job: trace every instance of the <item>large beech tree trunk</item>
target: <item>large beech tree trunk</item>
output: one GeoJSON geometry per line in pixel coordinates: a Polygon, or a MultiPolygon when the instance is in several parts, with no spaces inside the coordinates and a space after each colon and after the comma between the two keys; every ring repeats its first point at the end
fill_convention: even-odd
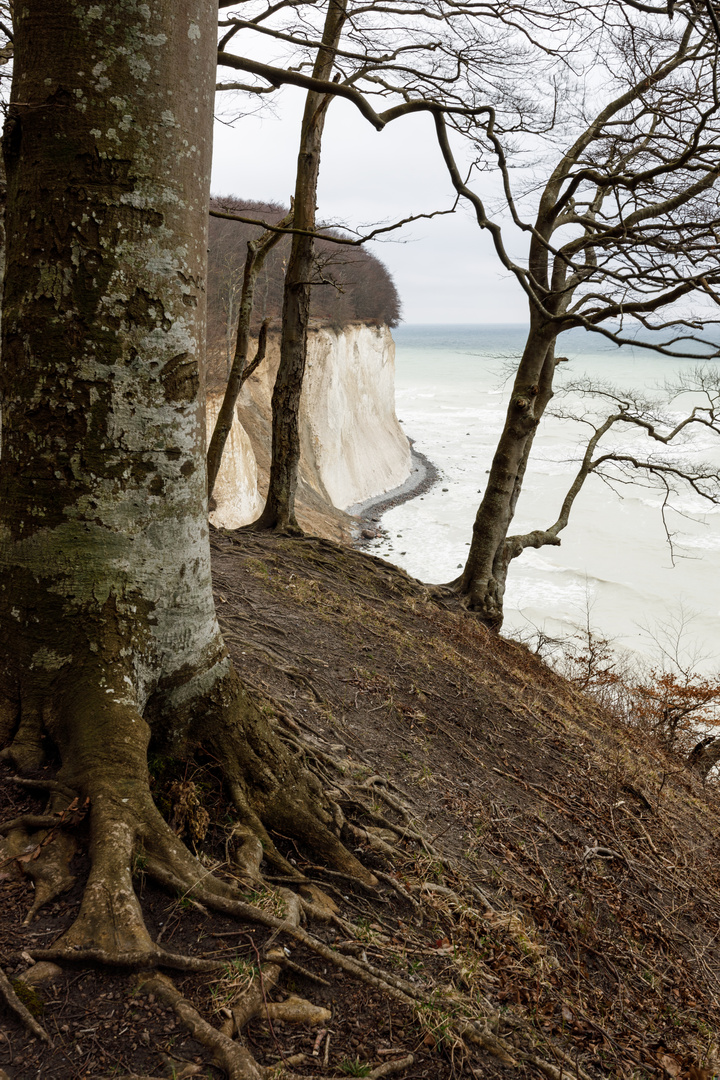
{"type": "MultiPolygon", "coordinates": [[[[285,278],[280,361],[272,398],[272,458],[268,492],[264,509],[254,528],[273,529],[283,532],[300,532],[294,509],[300,454],[298,416],[306,361],[307,337],[314,258],[314,240],[312,234],[315,229],[317,190],[323,129],[330,96],[310,90],[307,95],[302,122],[294,201],[294,227],[311,235],[294,234],[285,278]]],[[[346,16],[346,0],[329,0],[321,47],[313,67],[313,77],[326,81],[331,78],[335,57],[346,16]]]]}
{"type": "Polygon", "coordinates": [[[533,314],[526,344],[516,375],[503,429],[496,449],[484,494],[476,515],[469,554],[462,575],[451,586],[462,595],[468,608],[476,612],[483,622],[493,629],[500,629],[503,618],[503,601],[508,567],[512,557],[517,554],[507,542],[509,529],[514,516],[536,430],[552,395],[552,384],[556,362],[554,349],[557,331],[533,314]]]}
{"type": "Polygon", "coordinates": [[[158,955],[145,929],[131,882],[132,853],[144,847],[150,872],[190,889],[207,874],[164,823],[150,796],[147,767],[148,742],[178,750],[199,740],[222,763],[238,810],[281,865],[263,823],[305,835],[334,858],[357,865],[326,826],[331,819],[317,785],[297,768],[242,689],[222,643],[212,600],[206,504],[202,370],[216,7],[210,0],[114,0],[98,6],[66,0],[35,0],[17,8],[15,75],[3,146],[8,175],[7,264],[4,293],[2,359],[3,440],[0,467],[0,747],[21,771],[37,770],[52,747],[61,788],[90,801],[91,867],[79,916],[62,944],[102,958],[140,962],[158,955]]]}

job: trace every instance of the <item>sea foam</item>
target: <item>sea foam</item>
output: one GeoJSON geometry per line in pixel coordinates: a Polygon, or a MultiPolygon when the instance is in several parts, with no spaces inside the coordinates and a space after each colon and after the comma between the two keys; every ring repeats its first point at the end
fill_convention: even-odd
{"type": "MultiPolygon", "coordinates": [[[[720,643],[720,510],[690,490],[681,490],[665,520],[675,548],[671,551],[662,517],[663,495],[655,488],[616,483],[616,492],[592,475],[578,498],[560,547],[527,550],[511,567],[506,594],[506,633],[524,630],[530,622],[549,633],[567,633],[590,618],[597,630],[627,648],[651,654],[656,647],[646,629],[667,620],[669,610],[679,604],[694,615],[688,635],[696,634],[714,655],[704,667],[717,669],[720,643]]],[[[389,511],[382,519],[388,536],[373,543],[372,550],[426,582],[451,581],[465,564],[472,525],[503,424],[509,395],[508,359],[521,353],[525,330],[519,326],[432,327],[401,327],[396,333],[396,406],[404,430],[440,471],[440,480],[430,491],[389,511]]],[[[539,429],[511,533],[552,525],[581,458],[583,426],[547,414],[539,429]]],[[[609,347],[593,335],[573,331],[558,349],[570,359],[561,369],[565,379],[587,377],[650,394],[655,387],[672,380],[678,369],[696,364],[628,348],[609,347]]],[[[683,468],[703,460],[720,467],[720,438],[702,428],[668,448],[624,427],[608,443],[626,452],[653,456],[657,461],[681,460],[683,468]]],[[[677,420],[682,414],[675,405],[668,417],[677,420]]]]}

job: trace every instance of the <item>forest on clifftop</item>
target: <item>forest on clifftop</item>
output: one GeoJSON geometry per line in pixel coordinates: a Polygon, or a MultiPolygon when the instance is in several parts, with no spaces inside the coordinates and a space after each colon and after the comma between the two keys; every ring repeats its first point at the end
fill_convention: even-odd
{"type": "MultiPolygon", "coordinates": [[[[310,313],[314,322],[338,328],[353,321],[396,326],[401,318],[401,302],[391,274],[380,260],[362,247],[337,246],[322,235],[341,235],[338,230],[321,229],[315,247],[315,284],[312,292],[310,313]]],[[[263,231],[262,227],[218,217],[210,217],[208,283],[208,347],[213,354],[229,340],[233,341],[248,240],[257,238],[263,231]]],[[[256,335],[263,320],[269,320],[270,329],[276,330],[281,326],[285,269],[292,237],[288,234],[274,247],[265,260],[255,291],[252,328],[256,335]]],[[[210,208],[275,224],[287,214],[287,208],[274,203],[228,197],[214,197],[210,208]]]]}

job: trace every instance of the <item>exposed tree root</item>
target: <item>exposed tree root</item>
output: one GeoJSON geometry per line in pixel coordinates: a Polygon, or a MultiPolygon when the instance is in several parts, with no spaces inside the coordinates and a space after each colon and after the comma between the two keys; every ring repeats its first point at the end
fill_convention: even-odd
{"type": "Polygon", "coordinates": [[[203,1019],[197,1011],[180,993],[168,978],[158,973],[154,972],[140,977],[140,984],[143,990],[154,994],[167,1005],[173,1008],[176,1014],[195,1039],[210,1050],[217,1065],[224,1070],[230,1080],[262,1080],[266,1074],[264,1069],[257,1065],[254,1058],[244,1046],[225,1035],[203,1019]]]}
{"type": "MultiPolygon", "coordinates": [[[[403,801],[391,795],[387,790],[387,786],[382,777],[374,776],[367,779],[360,787],[373,791],[380,795],[389,806],[397,811],[412,828],[406,832],[402,831],[401,827],[383,819],[389,827],[401,836],[417,837],[423,849],[448,872],[465,878],[457,862],[443,855],[423,837],[412,817],[410,807],[403,801]]],[[[490,901],[483,891],[470,882],[464,882],[464,886],[476,899],[480,900],[488,912],[498,914],[490,901]]],[[[392,849],[392,856],[396,857],[402,854],[399,850],[392,849]]]]}
{"type": "Polygon", "coordinates": [[[54,829],[29,834],[26,829],[15,827],[22,818],[8,823],[4,831],[6,835],[0,842],[0,860],[3,864],[12,863],[33,881],[34,887],[33,902],[24,921],[28,925],[41,908],[71,887],[75,880],[69,869],[69,863],[76,851],[76,844],[73,838],[63,833],[57,833],[58,818],[54,818],[54,829]]]}
{"type": "MultiPolygon", "coordinates": [[[[356,876],[332,870],[322,866],[311,866],[307,869],[329,878],[338,880],[359,889],[364,893],[369,896],[376,899],[381,895],[377,887],[368,885],[365,880],[361,879],[356,876]]],[[[314,884],[321,884],[327,887],[327,883],[316,878],[314,884]]],[[[382,872],[372,871],[376,877],[382,878],[382,872]]],[[[306,876],[305,879],[308,883],[313,883],[313,879],[306,876]]]]}
{"type": "Polygon", "coordinates": [[[0,823],[0,835],[6,835],[10,832],[17,829],[23,829],[27,831],[31,829],[54,829],[58,824],[58,818],[53,815],[38,815],[26,814],[6,822],[0,823]]]}
{"type": "MultiPolygon", "coordinates": [[[[178,992],[169,979],[159,974],[145,974],[140,977],[141,986],[145,991],[153,993],[172,1008],[191,1034],[212,1052],[216,1064],[226,1072],[229,1080],[262,1080],[276,1074],[275,1067],[267,1068],[259,1065],[243,1044],[232,1039],[233,1030],[240,1036],[247,1025],[255,1016],[265,1014],[270,1021],[275,1018],[293,1022],[322,1023],[330,1019],[330,1012],[297,998],[291,998],[281,1003],[269,1003],[266,996],[279,980],[285,958],[283,950],[274,949],[267,954],[267,962],[261,965],[249,984],[239,988],[236,998],[230,1000],[229,1005],[234,1020],[223,1030],[218,1030],[202,1018],[196,1009],[178,992]]],[[[287,905],[286,925],[297,926],[300,918],[300,903],[296,895],[283,890],[283,897],[287,905]]]]}
{"type": "MultiPolygon", "coordinates": [[[[203,745],[221,769],[240,819],[227,833],[225,867],[235,879],[229,882],[191,853],[160,814],[150,796],[145,759],[150,730],[137,712],[120,716],[103,702],[108,724],[101,732],[104,741],[99,763],[95,751],[88,762],[70,746],[58,780],[25,785],[50,792],[52,806],[76,792],[90,801],[90,870],[77,920],[51,948],[29,951],[33,959],[102,964],[142,971],[141,984],[172,1009],[193,1037],[207,1047],[231,1080],[271,1080],[278,1068],[261,1066],[242,1043],[242,1031],[255,1016],[298,1018],[307,1023],[327,1023],[328,1012],[298,998],[271,1004],[267,993],[288,969],[327,986],[327,981],[289,960],[273,943],[277,935],[287,935],[331,965],[412,1011],[429,1032],[443,1030],[454,1053],[465,1054],[473,1043],[512,1067],[533,1067],[552,1080],[559,1080],[567,1063],[579,1080],[590,1078],[559,1049],[553,1049],[561,1068],[518,1044],[531,1038],[522,1028],[513,1042],[493,1031],[493,1010],[476,985],[471,993],[437,997],[428,986],[398,976],[382,963],[369,960],[362,945],[351,955],[320,940],[301,924],[301,917],[333,924],[354,944],[363,931],[342,916],[329,900],[275,848],[270,831],[290,834],[330,863],[332,869],[316,867],[323,875],[354,886],[373,899],[379,899],[379,878],[416,912],[445,902],[451,915],[473,924],[482,921],[525,940],[525,928],[512,912],[498,912],[478,887],[465,879],[460,868],[430,844],[408,805],[377,775],[355,788],[358,798],[327,774],[326,789],[370,824],[351,823],[302,764],[307,753],[324,769],[336,768],[340,763],[295,733],[290,737],[299,756],[294,757],[230,680],[207,704],[203,745]],[[172,953],[150,939],[132,882],[133,861],[139,856],[143,873],[172,892],[227,915],[267,927],[272,932],[253,979],[238,971],[237,996],[227,1002],[233,1021],[220,1030],[208,1022],[157,968],[196,972],[228,968],[220,962],[172,953]],[[450,885],[435,881],[400,882],[386,872],[370,873],[342,844],[337,834],[342,827],[344,834],[391,860],[408,859],[408,840],[417,848],[416,871],[422,873],[422,859],[448,872],[450,885]],[[283,888],[265,890],[261,863],[265,857],[302,895],[283,888]],[[239,881],[263,890],[258,903],[247,902],[240,894],[239,881]],[[388,818],[366,804],[367,792],[378,795],[388,807],[388,818]],[[124,761],[124,788],[117,788],[118,761],[124,761]],[[122,739],[129,729],[135,739],[131,755],[122,739]],[[481,901],[482,911],[476,911],[470,898],[481,901]]],[[[48,812],[22,815],[0,827],[0,832],[42,830],[56,839],[42,851],[61,847],[59,825],[74,824],[48,812]]],[[[411,1067],[413,1055],[377,1066],[369,1075],[377,1080],[411,1067]]],[[[382,951],[394,947],[376,926],[372,945],[382,951]]],[[[302,1059],[279,1063],[288,1074],[302,1059]]],[[[188,725],[188,741],[199,735],[199,727],[188,725]]]]}
{"type": "Polygon", "coordinates": [[[315,1005],[297,995],[291,995],[283,1002],[266,1003],[266,1014],[270,1020],[280,1020],[287,1023],[294,1023],[318,1027],[329,1022],[332,1016],[331,1010],[315,1005]]]}
{"type": "Polygon", "coordinates": [[[63,796],[70,802],[77,797],[77,792],[66,785],[61,783],[54,779],[40,779],[26,778],[18,775],[11,777],[12,782],[27,789],[50,792],[63,796]]]}
{"type": "MultiPolygon", "coordinates": [[[[92,664],[59,696],[50,733],[63,756],[57,780],[23,785],[50,793],[50,802],[45,814],[26,814],[0,827],[0,832],[45,830],[28,838],[28,852],[17,857],[36,881],[36,900],[28,917],[74,882],[67,867],[73,842],[57,832],[61,825],[74,824],[90,807],[90,870],[76,921],[49,950],[37,950],[36,957],[142,968],[165,967],[189,971],[212,970],[218,965],[204,959],[175,955],[151,941],[131,879],[136,858],[164,881],[163,867],[184,891],[197,897],[199,885],[203,895],[237,900],[237,885],[223,881],[191,854],[158,811],[150,795],[147,760],[150,726],[157,714],[174,705],[160,700],[147,706],[149,724],[126,699],[121,685],[114,694],[105,671],[97,675],[92,664]]],[[[342,824],[342,812],[325,798],[321,785],[282,744],[257,706],[250,700],[231,668],[181,714],[177,722],[188,743],[198,739],[220,766],[239,816],[234,836],[241,840],[232,856],[241,879],[260,882],[260,863],[264,857],[291,877],[303,877],[277,850],[267,827],[290,833],[342,872],[373,888],[377,879],[346,849],[336,834],[342,824]]],[[[20,768],[41,754],[44,732],[37,715],[29,708],[6,751],[20,768]]]]}
{"type": "Polygon", "coordinates": [[[150,949],[146,952],[126,952],[93,948],[71,950],[67,947],[55,948],[51,947],[46,949],[28,949],[28,955],[34,960],[78,964],[96,963],[108,966],[134,969],[162,967],[185,972],[210,972],[219,970],[222,966],[221,962],[206,960],[201,958],[172,953],[161,948],[150,949]]]}
{"type": "MultiPolygon", "coordinates": [[[[485,913],[484,918],[513,933],[525,937],[524,926],[512,912],[498,912],[481,889],[464,879],[464,875],[454,860],[445,857],[425,838],[413,819],[410,807],[401,799],[391,795],[382,776],[372,776],[356,787],[378,794],[403,820],[403,825],[395,824],[348,795],[348,799],[364,814],[401,839],[412,839],[448,872],[462,882],[461,889],[469,892],[473,898],[480,901],[485,913]]],[[[521,1049],[494,1033],[487,1025],[459,1017],[449,1025],[461,1044],[466,1041],[481,1047],[506,1064],[511,1066],[532,1065],[551,1080],[561,1080],[563,1069],[532,1052],[521,1049]]],[[[355,957],[355,964],[364,971],[354,970],[355,977],[371,983],[373,979],[385,984],[385,992],[403,1004],[428,1005],[426,995],[411,984],[355,957]]],[[[349,824],[348,827],[357,839],[365,842],[373,849],[393,858],[402,857],[401,850],[378,834],[381,830],[349,824]]],[[[443,894],[470,916],[473,912],[456,890],[433,882],[416,887],[443,894]]],[[[553,1047],[553,1053],[581,1080],[592,1080],[584,1070],[558,1047],[553,1047]]],[[[420,908],[420,903],[403,890],[391,876],[376,871],[376,875],[390,884],[407,900],[420,908]]],[[[344,967],[336,957],[330,961],[344,967]]],[[[352,968],[345,967],[351,974],[352,968]]]]}
{"type": "MultiPolygon", "coordinates": [[[[276,932],[286,934],[349,975],[381,991],[401,1005],[412,1008],[424,1021],[436,1006],[426,990],[371,963],[364,957],[348,956],[326,945],[300,926],[294,915],[281,919],[218,891],[211,880],[203,882],[186,881],[183,886],[203,904],[237,917],[260,922],[276,932]]],[[[437,883],[428,883],[428,888],[445,896],[467,916],[501,921],[498,927],[525,938],[524,926],[512,922],[513,913],[497,912],[483,892],[464,878],[454,861],[440,856],[424,838],[413,822],[410,809],[400,800],[391,795],[384,801],[404,818],[402,827],[383,819],[384,826],[399,839],[411,837],[462,884],[459,891],[437,883]],[[481,903],[485,915],[474,914],[461,894],[464,890],[481,903]]],[[[456,1041],[457,1050],[469,1043],[479,1046],[509,1066],[516,1067],[533,1066],[551,1080],[559,1080],[563,1070],[532,1051],[523,1049],[492,1031],[487,1022],[462,1016],[463,1007],[455,1017],[449,1003],[450,1012],[443,1019],[456,1041]]],[[[393,859],[403,854],[395,844],[388,843],[376,829],[347,825],[353,835],[393,859]]],[[[261,987],[257,987],[233,1011],[238,1029],[260,1011],[264,995],[261,987]]],[[[329,919],[346,932],[357,931],[347,921],[318,910],[316,905],[303,901],[302,908],[310,917],[329,919]]],[[[591,1080],[588,1074],[558,1048],[552,1049],[559,1060],[571,1066],[578,1080],[591,1080]]],[[[182,883],[157,867],[149,867],[149,871],[167,886],[178,889],[182,883]]],[[[278,962],[263,967],[263,977],[276,981],[282,966],[278,952],[271,957],[278,962]]],[[[416,907],[421,905],[388,875],[382,874],[402,896],[416,907]]],[[[405,1067],[393,1062],[391,1070],[382,1065],[370,1075],[381,1077],[405,1067]]],[[[486,1002],[487,1016],[492,1014],[490,1003],[486,1002]]],[[[474,1008],[480,1003],[476,992],[474,1008]]]]}
{"type": "Polygon", "coordinates": [[[0,993],[9,1007],[19,1016],[27,1028],[38,1038],[52,1047],[53,1043],[51,1038],[45,1030],[35,1019],[16,994],[10,982],[2,970],[0,970],[0,993]]]}
{"type": "Polygon", "coordinates": [[[412,1005],[416,991],[413,985],[369,965],[342,955],[314,937],[290,919],[280,919],[244,901],[220,894],[212,889],[212,885],[185,883],[160,866],[148,866],[148,871],[160,883],[171,890],[180,891],[184,889],[209,907],[235,917],[261,924],[278,932],[286,933],[330,963],[374,987],[390,991],[402,1004],[412,1005]],[[395,987],[401,984],[412,992],[413,996],[409,996],[395,987]]]}
{"type": "Polygon", "coordinates": [[[299,975],[303,978],[317,983],[319,985],[327,987],[331,985],[327,980],[308,969],[291,960],[283,953],[279,952],[276,956],[277,956],[276,962],[294,974],[299,975]]]}
{"type": "Polygon", "coordinates": [[[43,731],[43,722],[41,712],[36,703],[28,704],[23,708],[17,728],[13,732],[15,718],[13,714],[17,710],[17,704],[3,698],[0,707],[0,735],[3,744],[0,750],[0,760],[12,761],[21,773],[31,773],[36,771],[43,765],[44,751],[42,743],[43,731]]]}
{"type": "Polygon", "coordinates": [[[270,834],[274,831],[290,834],[338,870],[356,876],[369,885],[376,885],[376,879],[343,845],[336,834],[339,811],[327,798],[318,779],[306,769],[301,759],[292,756],[233,674],[215,688],[194,723],[198,743],[210,750],[222,769],[240,821],[262,841],[264,856],[284,873],[292,875],[297,871],[278,852],[270,834]]]}
{"type": "Polygon", "coordinates": [[[325,1024],[330,1020],[332,1012],[293,995],[283,1002],[268,1002],[268,995],[277,983],[284,966],[285,955],[281,949],[272,949],[267,955],[266,962],[260,966],[250,985],[245,987],[228,1005],[233,1017],[224,1032],[229,1035],[233,1031],[240,1035],[249,1022],[257,1016],[266,1016],[269,1021],[277,1019],[288,1022],[315,1025],[325,1024]]]}
{"type": "Polygon", "coordinates": [[[76,880],[68,867],[77,849],[75,840],[60,830],[65,827],[75,825],[86,815],[86,806],[80,807],[77,795],[65,791],[51,790],[49,803],[44,814],[25,814],[0,824],[0,836],[7,836],[9,843],[5,846],[15,850],[15,861],[33,881],[35,890],[33,903],[25,919],[26,924],[31,923],[41,908],[72,887],[76,880]]]}
{"type": "Polygon", "coordinates": [[[239,534],[246,533],[271,533],[279,537],[303,538],[307,535],[294,518],[290,519],[286,516],[281,517],[277,514],[269,513],[266,509],[256,521],[239,527],[234,531],[239,534]]]}
{"type": "MultiPolygon", "coordinates": [[[[410,1054],[404,1057],[384,1063],[366,1074],[367,1080],[382,1080],[382,1078],[402,1072],[414,1065],[414,1056],[410,1054]]],[[[307,1080],[307,1077],[300,1074],[288,1072],[285,1068],[281,1074],[281,1080],[307,1080]]],[[[346,1080],[348,1074],[344,1073],[344,1078],[327,1076],[318,1076],[316,1080],[346,1080]]],[[[272,1071],[277,1067],[272,1066],[266,1072],[268,1080],[276,1074],[272,1071]]],[[[296,1062],[292,1059],[287,1059],[285,1065],[302,1063],[300,1061],[296,1062]]]]}
{"type": "Polygon", "coordinates": [[[381,1080],[381,1078],[401,1072],[411,1067],[414,1063],[414,1056],[410,1054],[404,1058],[388,1061],[371,1072],[369,1075],[370,1080],[381,1080]]]}
{"type": "MultiPolygon", "coordinates": [[[[426,990],[374,964],[364,957],[348,956],[320,941],[299,925],[301,909],[314,917],[330,915],[285,889],[277,890],[286,910],[283,918],[239,898],[237,889],[201,865],[168,830],[149,841],[144,872],[172,891],[193,897],[207,907],[241,919],[262,924],[275,932],[290,936],[330,964],[412,1010],[432,1028],[435,1003],[426,990]]],[[[243,988],[237,1000],[230,1004],[234,1022],[231,1029],[218,1030],[201,1017],[165,976],[147,973],[142,976],[144,988],[172,1007],[192,1035],[207,1047],[231,1080],[269,1080],[274,1071],[258,1064],[244,1046],[230,1038],[233,1030],[240,1034],[251,1018],[265,1013],[270,1020],[277,1007],[268,1007],[267,993],[290,963],[280,949],[270,949],[255,980],[243,988]]],[[[533,1053],[524,1050],[493,1032],[486,1022],[457,1015],[449,1002],[441,1022],[456,1041],[456,1050],[470,1043],[482,1047],[510,1067],[532,1066],[552,1080],[559,1080],[563,1069],[533,1053]]],[[[37,950],[31,954],[37,958],[86,960],[137,967],[143,958],[155,966],[176,967],[181,970],[208,970],[222,966],[190,957],[178,957],[154,946],[144,951],[68,949],[66,942],[60,949],[37,950]]],[[[383,1064],[368,1075],[380,1078],[400,1072],[412,1065],[412,1057],[383,1064]]],[[[458,891],[432,882],[433,889],[472,916],[458,891]]],[[[322,1022],[327,1014],[308,1011],[309,1002],[284,1002],[285,1009],[298,1007],[303,1020],[322,1022]]],[[[257,881],[259,870],[258,848],[252,844],[245,870],[257,881]]],[[[335,917],[331,919],[347,933],[358,930],[345,920],[335,917]]],[[[568,1060],[579,1080],[590,1080],[586,1073],[568,1060]]],[[[371,842],[380,839],[365,830],[357,831],[371,842]]],[[[393,856],[398,853],[394,847],[381,840],[393,856]]],[[[562,1062],[567,1059],[561,1051],[554,1051],[562,1062]]],[[[488,903],[484,909],[489,916],[494,912],[488,903]]],[[[243,832],[243,848],[248,839],[243,832]]],[[[474,1007],[479,1003],[476,993],[474,1007]]]]}
{"type": "MultiPolygon", "coordinates": [[[[422,1014],[434,1005],[426,991],[363,958],[351,957],[329,947],[299,926],[294,912],[283,919],[239,900],[226,888],[218,888],[217,879],[179,879],[165,867],[148,863],[147,871],[166,887],[186,891],[207,906],[236,917],[261,923],[278,933],[286,934],[349,975],[379,990],[399,1003],[422,1014]]],[[[465,1017],[445,1017],[459,1047],[472,1042],[507,1064],[515,1067],[533,1065],[552,1080],[556,1080],[560,1073],[555,1065],[533,1053],[520,1048],[495,1033],[483,1022],[465,1017]]],[[[262,987],[256,988],[233,1012],[238,1029],[260,1010],[263,997],[262,987]]],[[[393,859],[401,853],[396,846],[387,842],[373,830],[349,826],[355,836],[393,859]]],[[[396,836],[407,836],[409,830],[417,834],[422,847],[427,852],[428,846],[418,829],[408,826],[412,819],[409,808],[391,796],[394,810],[401,812],[405,823],[402,827],[387,823],[396,836]]],[[[501,918],[503,930],[512,913],[498,913],[481,890],[470,883],[466,883],[471,896],[482,901],[485,918],[501,918]]],[[[335,922],[346,932],[356,929],[343,920],[318,910],[315,905],[302,901],[303,910],[308,914],[335,922]]],[[[434,891],[440,892],[469,915],[473,913],[457,891],[446,886],[431,883],[434,891]]],[[[263,976],[273,981],[279,976],[281,963],[263,967],[263,976]]],[[[434,855],[447,870],[457,877],[459,870],[453,861],[434,855]]],[[[578,1080],[591,1079],[572,1061],[578,1080]]],[[[404,897],[419,906],[417,901],[405,892],[404,897]]],[[[557,1050],[559,1060],[565,1060],[563,1053],[557,1050]]],[[[509,921],[507,929],[512,932],[509,921]]]]}
{"type": "Polygon", "coordinates": [[[238,823],[232,828],[226,843],[226,860],[230,862],[228,855],[229,844],[232,840],[239,837],[241,842],[232,853],[232,861],[240,875],[251,882],[260,882],[262,878],[260,868],[264,855],[261,839],[252,830],[238,823]]]}
{"type": "Polygon", "coordinates": [[[24,871],[33,881],[35,889],[33,902],[24,921],[27,925],[32,922],[40,910],[72,887],[76,879],[69,869],[70,863],[77,850],[75,838],[64,834],[50,834],[39,839],[36,858],[22,864],[24,871]]]}

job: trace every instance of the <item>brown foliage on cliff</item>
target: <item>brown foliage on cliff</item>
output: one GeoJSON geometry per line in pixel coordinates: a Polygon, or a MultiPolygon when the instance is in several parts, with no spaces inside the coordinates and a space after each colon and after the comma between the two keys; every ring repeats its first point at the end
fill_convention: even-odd
{"type": "MultiPolygon", "coordinates": [[[[339,326],[356,321],[396,326],[400,318],[400,301],[392,277],[382,262],[363,249],[338,245],[320,238],[316,243],[316,285],[312,295],[311,318],[320,323],[339,326]]],[[[210,217],[210,232],[208,282],[208,346],[213,358],[222,352],[232,355],[247,241],[261,235],[263,228],[232,220],[210,217]]],[[[270,319],[270,329],[279,329],[282,313],[284,272],[290,244],[289,234],[267,258],[257,284],[253,328],[255,334],[263,320],[270,319]]],[[[246,215],[274,224],[287,213],[287,208],[277,204],[227,197],[216,197],[211,204],[214,209],[246,215]]],[[[325,233],[339,235],[337,230],[326,229],[325,233]]]]}

